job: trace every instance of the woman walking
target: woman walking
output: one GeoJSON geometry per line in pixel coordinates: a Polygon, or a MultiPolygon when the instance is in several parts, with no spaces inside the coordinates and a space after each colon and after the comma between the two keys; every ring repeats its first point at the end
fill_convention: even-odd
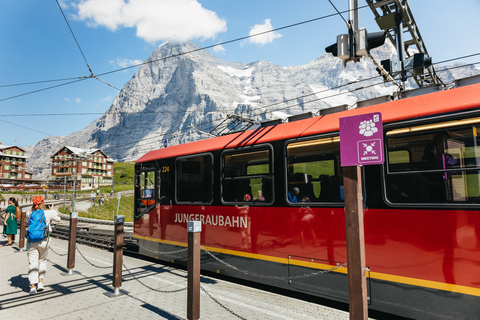
{"type": "Polygon", "coordinates": [[[15,240],[15,236],[17,233],[17,222],[15,216],[15,214],[17,210],[18,204],[15,198],[12,197],[8,199],[8,203],[9,205],[6,210],[6,215],[4,223],[5,227],[4,228],[4,232],[7,236],[8,241],[5,245],[5,246],[9,246],[13,244],[15,240]]]}
{"type": "MultiPolygon", "coordinates": [[[[48,235],[41,240],[36,242],[31,242],[29,239],[27,252],[29,267],[28,275],[30,286],[30,295],[35,295],[36,293],[44,290],[44,286],[43,281],[46,273],[47,265],[47,260],[50,238],[48,235]]],[[[51,226],[51,221],[61,221],[57,211],[53,209],[52,205],[48,210],[45,206],[43,196],[34,196],[32,200],[33,202],[32,211],[27,214],[30,224],[29,229],[34,228],[33,223],[30,219],[31,217],[40,215],[40,220],[43,220],[46,227],[50,233],[52,231],[51,226]]]]}

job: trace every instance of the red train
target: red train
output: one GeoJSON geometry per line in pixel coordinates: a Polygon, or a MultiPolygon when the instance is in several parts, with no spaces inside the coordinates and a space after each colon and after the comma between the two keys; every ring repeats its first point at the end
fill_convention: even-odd
{"type": "Polygon", "coordinates": [[[367,282],[370,309],[418,319],[480,319],[480,156],[480,83],[467,86],[321,116],[151,151],[136,161],[135,224],[134,236],[140,241],[140,253],[181,264],[186,264],[186,252],[164,256],[156,253],[176,250],[187,245],[187,220],[202,220],[201,243],[205,248],[224,261],[242,270],[272,276],[267,278],[250,275],[231,269],[203,252],[202,269],[341,301],[348,301],[347,266],[325,274],[309,277],[296,277],[346,263],[346,250],[342,168],[340,164],[339,132],[339,118],[381,111],[384,125],[385,164],[362,167],[366,253],[366,262],[369,269],[367,282]]]}

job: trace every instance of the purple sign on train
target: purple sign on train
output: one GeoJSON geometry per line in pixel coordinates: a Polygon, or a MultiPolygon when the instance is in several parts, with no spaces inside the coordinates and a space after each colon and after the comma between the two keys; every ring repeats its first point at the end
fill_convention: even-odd
{"type": "Polygon", "coordinates": [[[341,166],[358,166],[376,164],[382,164],[384,161],[383,128],[382,123],[382,116],[380,112],[365,114],[347,117],[339,119],[340,128],[340,146],[341,166]]]}

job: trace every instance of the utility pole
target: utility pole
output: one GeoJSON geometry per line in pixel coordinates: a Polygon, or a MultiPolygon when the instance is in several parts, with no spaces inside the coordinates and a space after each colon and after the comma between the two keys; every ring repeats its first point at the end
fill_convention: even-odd
{"type": "Polygon", "coordinates": [[[349,38],[350,58],[354,57],[353,58],[353,61],[357,62],[358,60],[355,53],[356,53],[355,46],[355,34],[358,29],[358,0],[349,0],[349,26],[348,24],[349,32],[349,38]]]}
{"type": "Polygon", "coordinates": [[[407,77],[405,70],[405,53],[404,48],[403,25],[403,19],[402,12],[398,6],[399,5],[395,2],[395,7],[396,13],[395,12],[396,35],[396,42],[397,47],[398,59],[400,63],[401,69],[401,74],[402,88],[405,89],[405,84],[407,77]]]}

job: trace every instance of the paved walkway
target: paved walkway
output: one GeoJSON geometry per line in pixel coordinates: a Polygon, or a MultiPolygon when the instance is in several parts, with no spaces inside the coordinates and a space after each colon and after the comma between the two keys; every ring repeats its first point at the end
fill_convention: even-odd
{"type": "MultiPolygon", "coordinates": [[[[81,274],[66,275],[66,263],[67,241],[51,238],[51,248],[45,281],[45,291],[29,297],[28,269],[26,253],[15,246],[1,246],[7,239],[0,234],[0,319],[20,319],[24,320],[63,319],[186,319],[187,314],[187,272],[182,270],[126,256],[124,258],[123,282],[121,289],[128,291],[127,295],[110,298],[104,293],[113,293],[112,278],[113,253],[79,244],[76,256],[76,264],[74,270],[81,274]],[[161,292],[181,290],[173,293],[161,292]]],[[[349,313],[312,303],[207,277],[201,276],[201,319],[286,319],[319,319],[332,320],[349,319],[349,313]]]]}

